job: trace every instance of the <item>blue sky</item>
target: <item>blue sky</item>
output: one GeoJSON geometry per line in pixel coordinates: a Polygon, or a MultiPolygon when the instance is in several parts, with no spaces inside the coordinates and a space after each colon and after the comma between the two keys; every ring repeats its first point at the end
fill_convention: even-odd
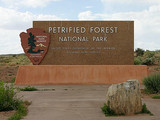
{"type": "Polygon", "coordinates": [[[23,52],[20,41],[19,34],[21,32],[26,32],[24,31],[32,26],[32,21],[35,20],[135,20],[135,48],[139,47],[144,49],[155,50],[160,49],[160,0],[0,0],[0,49],[0,54],[10,54],[21,53],[23,52]]]}

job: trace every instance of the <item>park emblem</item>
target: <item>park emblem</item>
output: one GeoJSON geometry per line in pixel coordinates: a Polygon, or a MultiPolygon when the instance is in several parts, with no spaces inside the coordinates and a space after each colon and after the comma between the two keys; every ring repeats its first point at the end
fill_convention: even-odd
{"type": "Polygon", "coordinates": [[[49,34],[44,32],[44,30],[43,29],[35,28],[29,28],[31,29],[26,29],[27,33],[24,32],[20,33],[21,43],[22,46],[25,53],[33,64],[36,65],[40,64],[41,60],[42,61],[48,50],[49,45],[50,41],[49,34]]]}

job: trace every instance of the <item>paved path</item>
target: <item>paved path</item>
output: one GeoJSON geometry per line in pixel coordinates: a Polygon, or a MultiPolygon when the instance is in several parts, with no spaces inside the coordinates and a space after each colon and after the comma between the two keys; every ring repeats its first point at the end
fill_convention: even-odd
{"type": "Polygon", "coordinates": [[[112,117],[105,117],[101,110],[101,108],[103,105],[105,101],[105,96],[108,86],[109,85],[53,85],[51,86],[34,86],[39,89],[41,90],[39,91],[27,92],[20,92],[19,94],[24,96],[24,99],[31,101],[32,101],[32,103],[29,107],[29,111],[28,115],[23,119],[26,120],[160,120],[160,100],[156,100],[149,98],[142,99],[144,103],[145,102],[150,110],[154,115],[155,116],[143,115],[130,116],[112,117]]]}

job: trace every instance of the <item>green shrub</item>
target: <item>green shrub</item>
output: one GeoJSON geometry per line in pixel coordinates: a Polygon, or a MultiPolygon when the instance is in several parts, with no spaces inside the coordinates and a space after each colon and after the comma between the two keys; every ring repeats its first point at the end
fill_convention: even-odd
{"type": "Polygon", "coordinates": [[[137,65],[142,65],[142,61],[140,57],[135,57],[134,60],[134,64],[137,65]]]}
{"type": "Polygon", "coordinates": [[[145,51],[143,49],[139,48],[138,48],[135,50],[136,56],[143,56],[143,55],[145,51]]]}
{"type": "Polygon", "coordinates": [[[7,84],[3,84],[5,83],[1,81],[0,84],[0,112],[2,111],[6,111],[15,110],[17,111],[14,115],[9,118],[8,120],[19,120],[24,116],[27,114],[27,106],[31,104],[30,102],[26,101],[23,102],[21,99],[17,98],[15,90],[13,86],[13,84],[9,85],[7,84]]]}
{"type": "Polygon", "coordinates": [[[147,51],[144,53],[144,55],[146,58],[150,58],[154,57],[155,53],[154,51],[145,50],[147,51]]]}
{"type": "Polygon", "coordinates": [[[31,102],[25,101],[20,104],[19,105],[16,113],[9,118],[8,120],[20,120],[22,117],[27,115],[28,109],[27,111],[27,106],[31,104],[31,102]]]}
{"type": "Polygon", "coordinates": [[[110,109],[109,105],[103,104],[105,105],[101,108],[102,112],[106,115],[104,116],[116,116],[117,115],[114,111],[110,109]]]}
{"type": "Polygon", "coordinates": [[[0,84],[0,111],[3,111],[16,110],[19,103],[22,103],[20,102],[22,101],[17,98],[16,97],[16,93],[13,87],[13,84],[9,86],[8,84],[3,84],[5,83],[1,81],[0,84]]]}
{"type": "Polygon", "coordinates": [[[15,55],[12,55],[12,57],[16,57],[16,53],[15,55]]]}
{"type": "Polygon", "coordinates": [[[22,91],[37,91],[38,89],[34,87],[28,86],[24,88],[19,89],[22,91]]]}
{"type": "Polygon", "coordinates": [[[153,65],[155,60],[155,58],[153,57],[149,58],[147,58],[142,61],[142,64],[145,65],[153,65]]]}
{"type": "Polygon", "coordinates": [[[13,73],[9,73],[6,75],[11,76],[13,75],[13,73]]]}
{"type": "Polygon", "coordinates": [[[154,115],[147,109],[146,104],[143,104],[141,113],[145,113],[147,114],[154,115]]]}
{"type": "Polygon", "coordinates": [[[13,77],[11,82],[14,83],[16,78],[17,77],[13,77]]]}
{"type": "Polygon", "coordinates": [[[147,77],[144,78],[143,83],[145,87],[145,91],[147,91],[149,93],[156,93],[160,92],[160,73],[152,75],[151,75],[147,77]]]}
{"type": "Polygon", "coordinates": [[[21,115],[17,113],[14,114],[14,115],[7,119],[10,120],[20,120],[21,119],[21,115]]]}

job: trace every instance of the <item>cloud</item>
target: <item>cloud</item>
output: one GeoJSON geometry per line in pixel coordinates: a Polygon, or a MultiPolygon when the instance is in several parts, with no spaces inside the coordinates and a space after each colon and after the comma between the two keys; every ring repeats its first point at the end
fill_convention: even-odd
{"type": "Polygon", "coordinates": [[[94,15],[93,15],[91,11],[87,11],[79,13],[78,17],[80,21],[81,20],[92,20],[97,19],[98,16],[94,15]]]}
{"type": "Polygon", "coordinates": [[[47,15],[39,14],[41,15],[36,15],[30,12],[21,12],[11,9],[4,8],[0,7],[0,13],[1,17],[0,22],[0,49],[0,54],[6,54],[10,53],[14,54],[17,53],[21,53],[23,52],[20,41],[20,37],[19,36],[20,32],[25,32],[26,30],[27,29],[32,27],[32,21],[35,20],[62,20],[62,18],[60,18],[54,15],[47,15]]]}
{"type": "Polygon", "coordinates": [[[101,0],[101,2],[103,2],[110,3],[108,2],[115,3],[138,3],[151,4],[155,4],[159,3],[160,5],[160,0],[101,0]]]}
{"type": "Polygon", "coordinates": [[[87,9],[93,8],[93,6],[86,6],[87,9]]]}
{"type": "Polygon", "coordinates": [[[160,9],[160,5],[156,5],[154,6],[150,6],[148,10],[144,10],[139,12],[122,12],[109,14],[105,13],[104,14],[98,13],[95,14],[90,11],[86,11],[79,13],[78,17],[80,21],[81,20],[121,20],[134,20],[135,22],[135,48],[139,48],[138,47],[145,49],[153,50],[160,49],[159,45],[160,45],[160,9]]]}
{"type": "Polygon", "coordinates": [[[156,5],[160,5],[160,0],[101,0],[102,4],[103,4],[103,8],[106,13],[110,13],[125,12],[139,12],[144,10],[148,10],[149,8],[150,7],[156,5]]]}
{"type": "Polygon", "coordinates": [[[19,12],[15,10],[11,9],[7,9],[7,8],[0,7],[0,13],[1,17],[0,22],[0,28],[11,29],[20,30],[31,27],[33,19],[34,20],[59,20],[63,18],[60,18],[54,15],[47,15],[39,14],[41,15],[36,15],[30,12],[19,12]]]}
{"type": "Polygon", "coordinates": [[[12,54],[19,53],[23,53],[23,52],[20,41],[19,34],[21,31],[19,30],[8,30],[0,28],[0,37],[1,35],[0,40],[0,49],[1,47],[0,52],[0,54],[12,54]]]}
{"type": "Polygon", "coordinates": [[[0,0],[11,8],[13,8],[23,6],[31,7],[35,8],[38,7],[42,7],[46,6],[49,2],[53,2],[62,1],[60,0],[0,0]]]}

